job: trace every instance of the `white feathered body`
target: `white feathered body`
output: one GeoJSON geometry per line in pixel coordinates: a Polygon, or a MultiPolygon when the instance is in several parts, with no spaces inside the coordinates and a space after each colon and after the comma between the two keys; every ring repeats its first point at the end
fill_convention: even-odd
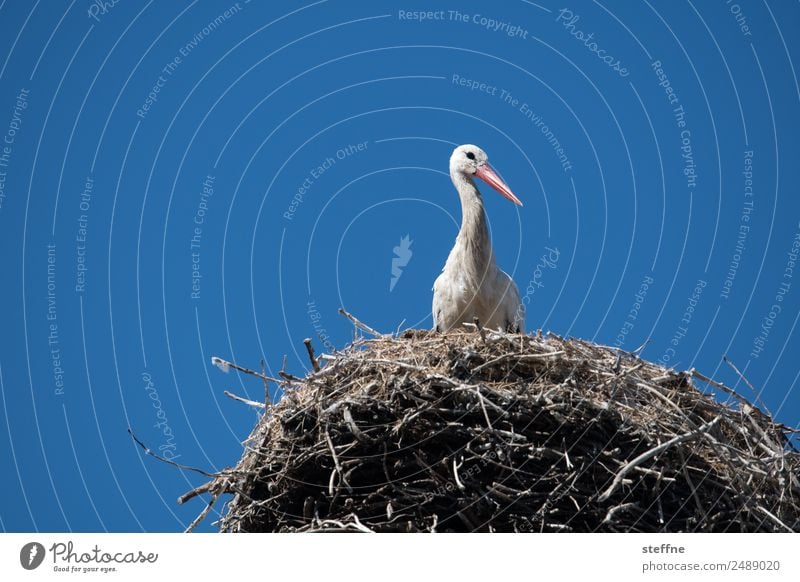
{"type": "Polygon", "coordinates": [[[482,198],[472,179],[458,173],[451,173],[454,184],[459,192],[462,204],[462,226],[442,271],[433,286],[433,311],[434,328],[439,331],[447,331],[464,323],[473,323],[476,317],[481,325],[485,328],[524,332],[524,314],[517,286],[508,274],[497,267],[493,253],[482,198]]]}
{"type": "Polygon", "coordinates": [[[456,250],[454,249],[444,269],[434,283],[433,311],[435,328],[439,331],[447,331],[465,322],[473,323],[476,317],[484,328],[524,332],[524,315],[517,286],[509,275],[494,265],[483,273],[475,272],[471,269],[464,269],[458,260],[452,260],[456,250]]]}

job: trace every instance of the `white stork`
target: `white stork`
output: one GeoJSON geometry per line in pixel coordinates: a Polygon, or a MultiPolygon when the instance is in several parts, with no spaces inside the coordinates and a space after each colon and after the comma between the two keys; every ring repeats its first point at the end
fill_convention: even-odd
{"type": "Polygon", "coordinates": [[[446,331],[464,323],[473,323],[476,318],[483,327],[523,333],[524,315],[517,286],[508,274],[497,267],[492,249],[482,197],[473,180],[473,176],[480,178],[509,200],[521,206],[521,202],[488,163],[488,157],[482,149],[474,145],[467,144],[456,147],[450,158],[450,175],[460,197],[462,208],[462,224],[454,245],[443,269],[433,286],[433,314],[434,326],[437,331],[446,331]]]}

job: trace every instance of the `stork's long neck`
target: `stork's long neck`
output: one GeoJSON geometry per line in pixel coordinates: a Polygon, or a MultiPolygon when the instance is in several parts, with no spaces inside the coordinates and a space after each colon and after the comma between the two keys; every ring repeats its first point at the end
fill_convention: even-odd
{"type": "Polygon", "coordinates": [[[472,178],[461,172],[451,172],[451,178],[459,194],[462,207],[462,223],[456,241],[454,250],[459,250],[465,264],[474,269],[474,273],[480,277],[485,276],[486,270],[494,267],[494,259],[486,216],[481,195],[472,178]]]}

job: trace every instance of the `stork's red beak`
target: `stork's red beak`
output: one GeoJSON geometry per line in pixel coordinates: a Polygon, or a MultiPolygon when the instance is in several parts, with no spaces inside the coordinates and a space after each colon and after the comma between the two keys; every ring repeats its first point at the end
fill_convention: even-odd
{"type": "Polygon", "coordinates": [[[475,174],[476,176],[484,181],[502,195],[517,205],[522,206],[522,202],[517,198],[507,185],[487,162],[477,167],[475,174]]]}

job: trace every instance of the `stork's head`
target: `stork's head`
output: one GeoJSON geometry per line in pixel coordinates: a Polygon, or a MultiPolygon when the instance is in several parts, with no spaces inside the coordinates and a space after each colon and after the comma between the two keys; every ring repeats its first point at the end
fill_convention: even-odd
{"type": "Polygon", "coordinates": [[[455,148],[450,159],[450,171],[451,175],[459,173],[469,177],[475,176],[484,181],[502,195],[519,206],[523,203],[516,197],[505,182],[501,179],[488,162],[488,157],[482,149],[472,144],[464,144],[455,148]]]}

